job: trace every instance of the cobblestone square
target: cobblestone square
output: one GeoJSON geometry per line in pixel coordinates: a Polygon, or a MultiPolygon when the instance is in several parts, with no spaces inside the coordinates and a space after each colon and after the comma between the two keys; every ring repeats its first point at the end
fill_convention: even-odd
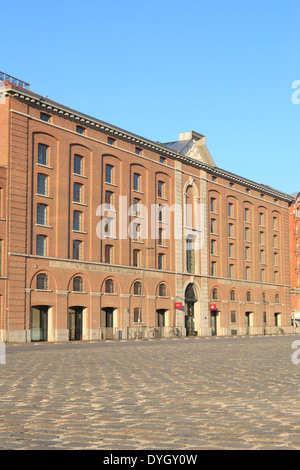
{"type": "Polygon", "coordinates": [[[153,450],[276,449],[300,449],[300,411],[299,386],[300,366],[292,362],[293,343],[298,337],[292,336],[210,338],[188,338],[146,341],[78,342],[57,344],[42,343],[6,346],[6,364],[0,364],[0,449],[8,449],[153,450]]]}

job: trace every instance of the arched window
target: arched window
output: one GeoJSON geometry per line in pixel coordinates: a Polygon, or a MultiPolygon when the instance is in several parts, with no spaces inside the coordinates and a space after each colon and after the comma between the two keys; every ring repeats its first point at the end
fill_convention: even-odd
{"type": "Polygon", "coordinates": [[[45,274],[42,273],[37,275],[37,281],[36,288],[40,290],[47,290],[48,286],[48,279],[46,274],[45,274]]]}
{"type": "Polygon", "coordinates": [[[105,282],[105,293],[114,293],[114,283],[112,279],[107,279],[105,282]]]}
{"type": "Polygon", "coordinates": [[[247,302],[251,302],[252,300],[252,298],[251,291],[247,291],[246,297],[247,301],[247,302]]]}
{"type": "Polygon", "coordinates": [[[73,291],[76,292],[82,292],[83,288],[83,279],[79,276],[75,276],[73,280],[73,291]]]}
{"type": "Polygon", "coordinates": [[[137,280],[134,284],[134,295],[141,295],[141,283],[138,281],[137,280]]]}
{"type": "Polygon", "coordinates": [[[280,303],[280,298],[279,294],[276,294],[275,297],[275,303],[278,304],[280,303]]]}
{"type": "Polygon", "coordinates": [[[235,301],[236,299],[235,291],[233,290],[231,290],[230,293],[230,299],[231,301],[235,301]]]}
{"type": "Polygon", "coordinates": [[[163,283],[159,285],[159,296],[161,297],[165,297],[166,295],[166,285],[163,283]]]}

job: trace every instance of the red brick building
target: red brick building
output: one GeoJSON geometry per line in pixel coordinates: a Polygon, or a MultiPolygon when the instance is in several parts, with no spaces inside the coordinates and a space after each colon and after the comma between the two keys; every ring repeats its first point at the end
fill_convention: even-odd
{"type": "Polygon", "coordinates": [[[0,164],[3,168],[0,183],[3,192],[2,215],[0,226],[2,241],[2,276],[0,280],[1,310],[1,339],[8,341],[40,341],[97,340],[108,336],[118,338],[147,337],[149,328],[156,326],[161,335],[168,335],[175,325],[183,334],[198,335],[259,334],[277,331],[279,326],[290,328],[289,211],[290,196],[217,168],[205,145],[205,137],[195,132],[180,133],[177,141],[163,144],[140,137],[31,92],[27,84],[3,76],[6,85],[0,106],[0,164]]]}
{"type": "Polygon", "coordinates": [[[289,217],[290,249],[290,266],[291,298],[291,313],[293,317],[297,320],[295,324],[299,325],[300,319],[300,193],[293,194],[294,200],[290,206],[289,217]]]}

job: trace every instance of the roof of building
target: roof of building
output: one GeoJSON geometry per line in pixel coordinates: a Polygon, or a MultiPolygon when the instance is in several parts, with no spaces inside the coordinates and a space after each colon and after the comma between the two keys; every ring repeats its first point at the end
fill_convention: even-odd
{"type": "Polygon", "coordinates": [[[9,82],[6,88],[6,93],[25,101],[39,106],[43,109],[53,113],[57,113],[61,116],[101,131],[129,141],[162,154],[200,168],[207,172],[236,182],[292,203],[294,199],[291,195],[284,193],[269,186],[252,181],[224,170],[216,166],[205,144],[205,137],[194,131],[179,134],[178,141],[166,143],[150,140],[117,127],[100,120],[84,114],[64,105],[62,105],[46,97],[44,97],[26,89],[21,88],[9,82]]]}

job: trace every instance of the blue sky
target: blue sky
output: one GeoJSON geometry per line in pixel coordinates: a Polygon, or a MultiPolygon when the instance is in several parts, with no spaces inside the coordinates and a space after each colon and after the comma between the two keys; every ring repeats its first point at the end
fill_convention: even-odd
{"type": "Polygon", "coordinates": [[[292,104],[292,83],[300,78],[300,3],[295,1],[213,1],[192,0],[110,1],[46,0],[42,2],[17,0],[12,3],[5,2],[1,7],[1,30],[3,45],[1,52],[0,70],[29,82],[32,90],[84,113],[145,137],[162,142],[177,140],[178,133],[192,130],[206,135],[206,144],[217,166],[260,183],[268,184],[284,192],[292,193],[300,190],[300,181],[298,176],[300,145],[300,105],[292,104]]]}

